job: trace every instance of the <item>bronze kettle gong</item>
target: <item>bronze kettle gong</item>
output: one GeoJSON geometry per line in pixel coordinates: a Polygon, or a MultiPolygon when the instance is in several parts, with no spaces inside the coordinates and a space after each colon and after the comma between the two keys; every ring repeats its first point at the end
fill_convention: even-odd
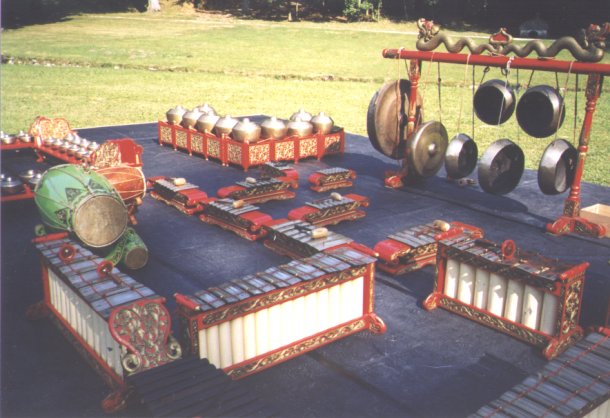
{"type": "Polygon", "coordinates": [[[443,164],[448,141],[448,135],[444,126],[439,121],[429,121],[420,125],[412,135],[407,140],[407,150],[406,155],[409,166],[419,177],[430,177],[434,175],[439,171],[443,164]]]}
{"type": "Polygon", "coordinates": [[[500,139],[491,144],[484,153],[479,163],[478,172],[478,180],[480,185],[483,190],[489,193],[500,195],[506,194],[512,191],[517,186],[524,171],[524,154],[521,148],[513,142],[507,139],[500,139]]]}
{"type": "Polygon", "coordinates": [[[478,149],[476,144],[472,138],[465,134],[461,133],[456,135],[455,135],[449,143],[445,155],[445,167],[448,177],[454,179],[459,179],[468,176],[476,167],[478,155],[478,149]]]}
{"type": "Polygon", "coordinates": [[[557,89],[547,85],[540,85],[528,89],[523,95],[517,104],[516,115],[519,125],[528,135],[538,138],[548,137],[556,132],[562,124],[565,116],[565,106],[564,101],[557,89]]]}
{"type": "Polygon", "coordinates": [[[499,125],[507,121],[512,115],[515,109],[516,102],[514,90],[504,81],[497,79],[493,79],[482,83],[478,88],[473,99],[473,107],[478,118],[485,123],[491,125],[499,125]]]}
{"type": "Polygon", "coordinates": [[[555,195],[565,192],[572,182],[575,173],[578,153],[574,146],[564,139],[557,139],[548,145],[543,154],[538,169],[538,182],[540,190],[545,194],[550,195],[555,195]]]}
{"type": "MultiPolygon", "coordinates": [[[[381,153],[393,159],[403,159],[406,155],[407,117],[410,105],[410,92],[411,82],[403,79],[386,83],[372,96],[367,112],[367,132],[372,146],[381,153]]],[[[422,96],[418,94],[417,101],[415,126],[419,125],[422,120],[422,96]]]]}

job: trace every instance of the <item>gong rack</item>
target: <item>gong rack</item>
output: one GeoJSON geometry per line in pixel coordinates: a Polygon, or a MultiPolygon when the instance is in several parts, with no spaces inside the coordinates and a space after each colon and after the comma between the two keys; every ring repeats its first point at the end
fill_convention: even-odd
{"type": "MultiPolygon", "coordinates": [[[[603,77],[610,74],[610,64],[590,62],[560,60],[550,57],[539,57],[535,58],[501,55],[486,55],[415,50],[383,49],[383,58],[409,60],[410,97],[416,98],[423,63],[445,63],[492,67],[507,69],[527,69],[539,71],[549,71],[559,73],[582,74],[588,76],[585,92],[586,100],[585,113],[578,142],[578,156],[574,177],[571,183],[569,195],[564,202],[563,214],[552,223],[547,224],[546,230],[553,234],[560,235],[575,233],[599,238],[605,235],[605,227],[580,217],[581,199],[581,181],[590,140],[590,134],[597,102],[602,92],[603,77]]],[[[385,185],[394,188],[401,187],[409,172],[408,161],[404,158],[400,172],[386,176],[385,185]]],[[[410,100],[407,117],[407,138],[414,133],[420,121],[417,115],[418,100],[410,100]]],[[[503,44],[510,42],[512,38],[503,29],[490,37],[490,43],[503,44]]]]}

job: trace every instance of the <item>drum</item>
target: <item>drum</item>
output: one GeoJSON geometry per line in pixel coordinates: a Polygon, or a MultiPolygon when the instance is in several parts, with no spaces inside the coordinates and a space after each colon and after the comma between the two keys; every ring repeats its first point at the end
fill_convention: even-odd
{"type": "Polygon", "coordinates": [[[111,248],[110,252],[105,257],[105,259],[111,261],[115,265],[121,263],[126,267],[133,270],[139,269],[145,266],[148,260],[148,249],[143,241],[133,228],[127,228],[126,232],[121,237],[111,248]]]}
{"type": "Polygon", "coordinates": [[[120,196],[106,178],[95,172],[76,165],[67,164],[53,167],[46,171],[35,190],[35,201],[44,223],[51,228],[73,232],[84,244],[93,247],[102,247],[107,246],[117,241],[127,228],[128,212],[120,196]]]}
{"type": "Polygon", "coordinates": [[[146,180],[140,168],[126,165],[121,165],[117,166],[100,168],[93,168],[93,170],[99,174],[103,175],[119,194],[124,202],[127,204],[143,198],[146,192],[146,180]]]}

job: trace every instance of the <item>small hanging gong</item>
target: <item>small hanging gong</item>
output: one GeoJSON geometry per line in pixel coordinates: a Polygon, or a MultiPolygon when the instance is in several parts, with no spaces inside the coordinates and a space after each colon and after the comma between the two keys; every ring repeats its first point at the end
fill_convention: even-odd
{"type": "Polygon", "coordinates": [[[420,125],[412,135],[407,139],[407,160],[410,168],[418,175],[422,177],[429,177],[434,175],[439,171],[443,164],[448,142],[448,135],[444,126],[439,121],[430,121],[420,125]]]}
{"type": "Polygon", "coordinates": [[[556,139],[548,145],[543,154],[538,169],[538,182],[540,189],[544,194],[551,195],[560,194],[566,191],[571,184],[574,177],[578,155],[577,150],[569,142],[564,139],[556,139]]]}
{"type": "Polygon", "coordinates": [[[479,183],[482,189],[489,193],[501,195],[509,193],[517,186],[524,171],[524,153],[518,145],[507,139],[500,139],[491,144],[484,153],[479,163],[478,172],[478,177],[479,183]]]}
{"type": "MultiPolygon", "coordinates": [[[[405,157],[406,143],[407,117],[410,105],[410,93],[411,83],[407,80],[399,80],[384,84],[373,96],[369,105],[367,113],[367,132],[372,145],[379,152],[393,159],[401,159],[405,157]]],[[[422,118],[421,110],[422,100],[418,93],[416,116],[416,126],[420,123],[422,118]]]]}
{"type": "Polygon", "coordinates": [[[445,167],[448,177],[455,179],[459,179],[468,176],[476,167],[478,155],[478,149],[476,144],[472,138],[465,134],[461,133],[454,136],[449,143],[445,156],[445,167]]]}
{"type": "Polygon", "coordinates": [[[485,123],[491,125],[499,125],[507,121],[514,112],[516,103],[515,94],[512,88],[504,81],[497,79],[493,79],[482,83],[478,88],[473,99],[473,107],[478,118],[485,123]]]}

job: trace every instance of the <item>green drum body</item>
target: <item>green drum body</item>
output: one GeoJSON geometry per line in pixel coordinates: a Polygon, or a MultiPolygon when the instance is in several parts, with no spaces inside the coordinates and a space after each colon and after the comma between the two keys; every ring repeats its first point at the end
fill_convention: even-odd
{"type": "Polygon", "coordinates": [[[127,228],[126,232],[121,237],[110,249],[110,251],[105,257],[105,259],[111,261],[115,265],[121,263],[126,267],[133,270],[139,269],[145,266],[148,260],[148,249],[143,241],[133,228],[127,228]]]}
{"type": "Polygon", "coordinates": [[[35,201],[44,223],[48,226],[55,229],[69,231],[75,234],[78,239],[88,246],[97,248],[111,245],[120,238],[127,228],[128,216],[128,211],[118,193],[104,176],[80,166],[68,164],[53,167],[46,171],[35,189],[35,201]]]}

